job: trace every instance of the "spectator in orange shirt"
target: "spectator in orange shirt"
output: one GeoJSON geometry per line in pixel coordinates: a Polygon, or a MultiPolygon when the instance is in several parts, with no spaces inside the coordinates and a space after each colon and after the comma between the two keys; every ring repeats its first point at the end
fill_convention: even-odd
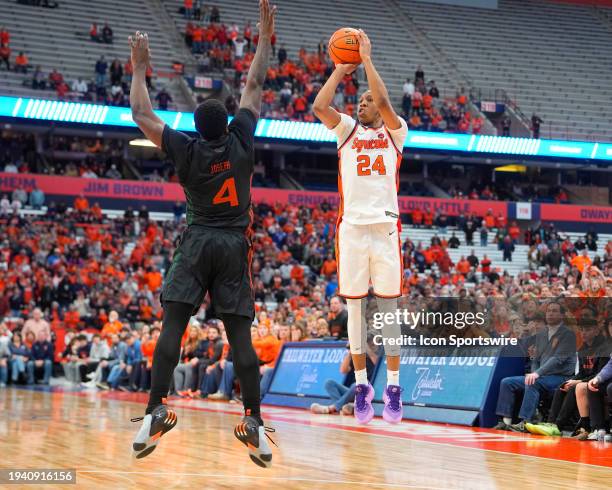
{"type": "Polygon", "coordinates": [[[29,61],[26,55],[22,52],[21,51],[17,57],[16,56],[15,63],[15,71],[18,72],[27,73],[28,65],[29,61]]]}
{"type": "Polygon", "coordinates": [[[581,274],[582,274],[586,267],[591,265],[592,261],[588,255],[588,251],[585,249],[583,249],[580,255],[576,255],[570,262],[572,266],[576,267],[581,274]]]}
{"type": "Polygon", "coordinates": [[[84,212],[88,210],[89,208],[89,203],[87,199],[85,198],[83,194],[80,194],[76,199],[75,197],[74,205],[74,209],[78,212],[84,212]]]}
{"type": "Polygon", "coordinates": [[[272,375],[274,371],[275,364],[279,356],[284,343],[290,341],[291,330],[289,326],[285,325],[280,325],[278,328],[278,333],[279,337],[276,346],[276,353],[274,359],[270,362],[260,367],[260,373],[262,377],[260,383],[260,392],[262,397],[268,390],[272,379],[272,375]]]}
{"type": "Polygon", "coordinates": [[[422,226],[423,220],[423,212],[419,209],[415,209],[412,213],[412,222],[415,227],[420,227],[421,224],[422,226]]]}
{"type": "Polygon", "coordinates": [[[149,267],[145,275],[146,282],[148,286],[150,291],[155,292],[160,288],[162,284],[163,278],[161,274],[158,270],[153,270],[153,268],[149,267]]]}
{"type": "Polygon", "coordinates": [[[333,274],[337,273],[337,263],[331,254],[328,254],[326,260],[325,260],[321,269],[321,274],[325,276],[326,280],[329,280],[333,274]]]}
{"type": "Polygon", "coordinates": [[[107,323],[103,326],[101,333],[102,338],[106,338],[110,346],[110,336],[113,334],[119,334],[123,325],[119,320],[119,316],[116,310],[112,310],[109,315],[107,323]]]}
{"type": "Polygon", "coordinates": [[[457,272],[463,275],[464,276],[466,276],[470,270],[470,265],[469,261],[464,257],[466,256],[461,256],[461,260],[457,263],[456,268],[457,272]]]}
{"type": "Polygon", "coordinates": [[[140,319],[146,322],[150,321],[153,317],[153,307],[151,306],[146,298],[142,298],[139,300],[140,314],[140,319]]]}
{"type": "Polygon", "coordinates": [[[285,245],[283,245],[282,250],[278,253],[277,258],[278,261],[283,264],[288,262],[291,258],[292,257],[290,252],[288,251],[288,247],[285,245]]]}
{"type": "Polygon", "coordinates": [[[495,218],[493,215],[491,210],[489,210],[485,216],[484,219],[487,228],[490,229],[495,227],[495,218]]]}
{"type": "Polygon", "coordinates": [[[80,315],[77,309],[77,305],[72,305],[69,310],[65,312],[64,317],[64,323],[65,327],[76,330],[78,328],[80,320],[80,315]]]}
{"type": "Polygon", "coordinates": [[[508,228],[508,233],[512,240],[515,245],[518,244],[518,240],[521,234],[521,231],[516,222],[513,222],[509,229],[508,228]]]}
{"type": "Polygon", "coordinates": [[[133,383],[130,387],[131,391],[139,391],[143,392],[150,388],[151,371],[153,355],[160,333],[160,329],[154,326],[150,331],[150,339],[141,344],[141,350],[143,357],[142,362],[136,365],[134,369],[139,371],[133,375],[132,379],[133,383]]]}
{"type": "Polygon", "coordinates": [[[293,266],[291,270],[291,278],[300,284],[303,284],[304,280],[304,270],[302,266],[296,261],[293,261],[293,266]]]}
{"type": "Polygon", "coordinates": [[[253,345],[261,363],[265,364],[274,363],[278,355],[280,348],[280,344],[278,339],[272,334],[270,326],[266,323],[260,323],[257,329],[258,331],[258,337],[253,340],[253,345]]]}

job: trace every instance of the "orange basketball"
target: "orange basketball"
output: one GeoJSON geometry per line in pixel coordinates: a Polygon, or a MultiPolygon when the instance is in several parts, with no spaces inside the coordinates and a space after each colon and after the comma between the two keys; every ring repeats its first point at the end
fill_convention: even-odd
{"type": "Polygon", "coordinates": [[[359,50],[358,31],[355,29],[347,27],[337,30],[330,38],[328,46],[328,50],[330,57],[335,64],[360,64],[362,61],[360,57],[359,50]]]}

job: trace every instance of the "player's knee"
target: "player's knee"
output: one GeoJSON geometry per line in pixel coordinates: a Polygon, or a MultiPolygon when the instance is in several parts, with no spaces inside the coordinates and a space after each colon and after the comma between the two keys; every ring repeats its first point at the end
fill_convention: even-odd
{"type": "Polygon", "coordinates": [[[401,346],[398,344],[386,342],[384,346],[385,355],[390,357],[399,356],[400,356],[401,352],[401,346]]]}
{"type": "Polygon", "coordinates": [[[254,350],[250,351],[246,350],[237,355],[234,356],[234,366],[237,372],[247,372],[250,370],[257,370],[259,366],[259,362],[256,354],[254,350]]]}

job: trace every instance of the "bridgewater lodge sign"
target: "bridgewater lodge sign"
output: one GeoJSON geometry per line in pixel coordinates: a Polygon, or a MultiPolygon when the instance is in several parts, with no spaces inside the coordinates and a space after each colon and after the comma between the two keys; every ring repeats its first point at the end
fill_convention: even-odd
{"type": "MultiPolygon", "coordinates": [[[[39,188],[49,197],[56,196],[75,197],[81,194],[89,198],[101,198],[122,200],[131,199],[147,202],[173,202],[186,200],[180,184],[128,180],[92,179],[31,174],[0,173],[0,193],[9,193],[18,188],[22,188],[29,193],[35,188],[39,188]]],[[[508,206],[514,203],[496,201],[399,196],[399,208],[401,213],[410,213],[415,210],[438,212],[451,216],[466,215],[472,213],[483,215],[490,210],[496,215],[508,216],[508,206]]],[[[253,201],[273,204],[277,202],[311,206],[326,202],[335,207],[339,207],[340,199],[338,192],[325,192],[259,188],[252,188],[253,201]]],[[[547,204],[535,204],[541,208],[541,219],[548,221],[567,221],[601,223],[610,223],[612,219],[612,207],[547,204]]]]}

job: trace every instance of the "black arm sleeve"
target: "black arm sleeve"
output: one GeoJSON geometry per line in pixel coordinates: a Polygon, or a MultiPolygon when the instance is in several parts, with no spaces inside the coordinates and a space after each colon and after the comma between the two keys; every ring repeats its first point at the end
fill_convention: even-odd
{"type": "Polygon", "coordinates": [[[257,119],[254,113],[250,109],[241,108],[238,112],[229,125],[229,131],[235,134],[238,140],[243,143],[245,149],[249,151],[254,148],[254,137],[257,124],[257,119]]]}

